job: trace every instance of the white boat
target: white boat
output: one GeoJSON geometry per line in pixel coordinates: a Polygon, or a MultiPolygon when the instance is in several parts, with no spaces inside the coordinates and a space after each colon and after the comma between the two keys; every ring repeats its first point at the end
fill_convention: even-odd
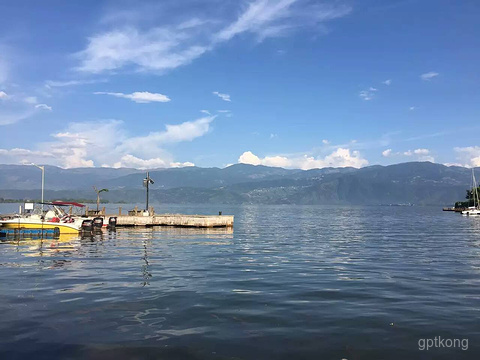
{"type": "Polygon", "coordinates": [[[473,216],[480,216],[480,209],[479,209],[475,207],[470,207],[466,210],[462,211],[462,215],[473,216]]]}
{"type": "Polygon", "coordinates": [[[46,212],[37,210],[38,211],[27,212],[23,214],[18,214],[11,218],[0,220],[0,229],[16,229],[20,230],[25,229],[31,229],[58,230],[60,234],[77,234],[81,232],[83,222],[87,219],[76,216],[72,216],[66,213],[60,206],[79,206],[75,203],[57,202],[53,202],[51,203],[45,203],[50,207],[46,212]]]}
{"type": "Polygon", "coordinates": [[[474,203],[472,207],[468,207],[468,209],[463,211],[462,210],[462,215],[469,216],[480,216],[480,206],[478,190],[473,167],[472,169],[472,177],[473,189],[472,193],[473,197],[473,201],[474,203]]]}

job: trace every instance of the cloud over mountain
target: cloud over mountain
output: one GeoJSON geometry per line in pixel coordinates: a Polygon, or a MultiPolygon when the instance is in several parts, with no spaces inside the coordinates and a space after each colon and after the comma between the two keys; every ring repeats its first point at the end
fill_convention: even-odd
{"type": "Polygon", "coordinates": [[[237,162],[246,164],[271,166],[276,167],[293,168],[305,170],[309,169],[331,167],[352,167],[359,168],[368,165],[368,160],[364,159],[358,151],[344,148],[338,148],[331,153],[323,157],[315,157],[306,155],[302,156],[294,156],[290,157],[284,156],[268,156],[261,158],[249,151],[244,152],[239,158],[237,162]]]}

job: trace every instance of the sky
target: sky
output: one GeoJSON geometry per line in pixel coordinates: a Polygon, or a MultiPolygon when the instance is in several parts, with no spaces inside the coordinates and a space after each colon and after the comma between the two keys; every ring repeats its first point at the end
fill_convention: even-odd
{"type": "Polygon", "coordinates": [[[66,168],[97,167],[165,168],[186,166],[223,167],[238,163],[305,169],[329,167],[384,165],[410,161],[429,161],[447,165],[480,166],[480,2],[473,0],[257,0],[71,1],[55,0],[43,1],[5,0],[0,3],[0,164],[49,164],[66,168]]]}

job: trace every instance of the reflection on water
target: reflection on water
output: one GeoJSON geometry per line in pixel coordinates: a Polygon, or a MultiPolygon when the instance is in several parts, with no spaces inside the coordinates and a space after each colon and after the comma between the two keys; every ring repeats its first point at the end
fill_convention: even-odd
{"type": "Polygon", "coordinates": [[[198,228],[176,227],[156,227],[155,230],[164,234],[168,236],[202,236],[208,238],[233,238],[233,227],[213,228],[198,228]]]}
{"type": "Polygon", "coordinates": [[[152,275],[149,271],[149,265],[148,258],[147,241],[145,240],[143,240],[144,255],[142,258],[146,264],[142,265],[142,270],[144,281],[143,285],[146,286],[146,285],[150,285],[149,280],[152,276],[152,275]]]}
{"type": "MultiPolygon", "coordinates": [[[[479,353],[474,341],[479,337],[478,314],[480,275],[480,219],[466,218],[434,208],[395,207],[250,206],[225,207],[221,210],[235,215],[235,229],[139,228],[120,228],[98,234],[55,239],[8,241],[0,243],[0,317],[0,358],[46,358],[92,359],[169,358],[315,359],[412,358],[477,358],[479,353]],[[418,350],[418,338],[470,338],[468,353],[452,349],[432,350],[427,354],[418,350]]],[[[211,213],[219,208],[204,207],[185,209],[194,213],[211,213]]]]}

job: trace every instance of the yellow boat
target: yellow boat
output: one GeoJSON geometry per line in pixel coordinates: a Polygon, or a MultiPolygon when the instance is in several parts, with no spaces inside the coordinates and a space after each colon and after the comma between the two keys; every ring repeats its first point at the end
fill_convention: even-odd
{"type": "Polygon", "coordinates": [[[58,229],[60,234],[77,234],[81,232],[82,224],[85,219],[80,217],[67,215],[59,206],[63,206],[66,204],[75,204],[71,203],[54,202],[47,204],[53,206],[45,213],[30,213],[17,215],[13,218],[0,220],[0,229],[36,229],[53,230],[58,229]]]}
{"type": "Polygon", "coordinates": [[[74,220],[73,222],[68,222],[55,221],[42,220],[40,216],[36,215],[31,216],[24,216],[12,219],[4,220],[0,220],[0,228],[9,229],[36,229],[55,230],[57,227],[61,235],[62,234],[78,234],[81,230],[81,226],[84,219],[79,218],[74,220]]]}

